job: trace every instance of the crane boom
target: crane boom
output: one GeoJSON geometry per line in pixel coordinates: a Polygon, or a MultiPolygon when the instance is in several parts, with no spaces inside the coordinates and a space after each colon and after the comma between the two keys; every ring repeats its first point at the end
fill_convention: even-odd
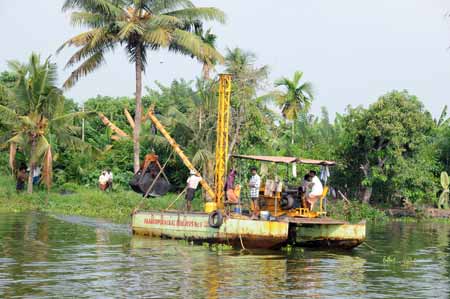
{"type": "Polygon", "coordinates": [[[200,173],[193,165],[176,142],[169,134],[164,127],[154,115],[152,110],[150,109],[147,114],[156,127],[166,139],[172,147],[177,155],[180,157],[184,164],[190,171],[194,170],[201,179],[200,183],[211,199],[211,200],[215,200],[215,194],[211,187],[208,184],[206,180],[202,178],[200,173]]]}

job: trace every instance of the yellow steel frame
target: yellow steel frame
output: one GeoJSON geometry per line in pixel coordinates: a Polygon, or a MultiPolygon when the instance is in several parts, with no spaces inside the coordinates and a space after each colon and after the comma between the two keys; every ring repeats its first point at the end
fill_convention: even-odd
{"type": "Polygon", "coordinates": [[[225,174],[227,169],[229,134],[230,110],[231,88],[231,75],[227,74],[219,74],[219,89],[218,112],[216,133],[217,135],[216,140],[215,163],[215,198],[219,208],[223,208],[225,174]]]}

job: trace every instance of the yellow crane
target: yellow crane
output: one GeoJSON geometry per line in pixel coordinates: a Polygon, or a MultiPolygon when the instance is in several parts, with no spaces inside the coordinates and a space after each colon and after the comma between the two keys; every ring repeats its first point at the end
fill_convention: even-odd
{"type": "Polygon", "coordinates": [[[217,118],[215,160],[215,186],[216,202],[219,208],[223,208],[223,200],[225,192],[224,187],[225,184],[224,179],[226,174],[228,157],[229,133],[230,111],[231,87],[231,74],[220,74],[219,79],[219,90],[218,111],[217,118]]]}
{"type": "MultiPolygon", "coordinates": [[[[210,187],[206,180],[202,178],[200,183],[210,198],[210,202],[206,203],[205,207],[205,211],[210,211],[218,209],[223,209],[224,188],[225,182],[225,176],[227,169],[228,151],[229,133],[230,111],[231,85],[231,75],[227,74],[219,74],[219,92],[216,137],[215,168],[214,185],[214,189],[210,187]]],[[[151,108],[148,113],[148,116],[169,143],[188,169],[197,173],[197,175],[201,177],[200,173],[189,160],[180,147],[155,116],[151,108]]]]}

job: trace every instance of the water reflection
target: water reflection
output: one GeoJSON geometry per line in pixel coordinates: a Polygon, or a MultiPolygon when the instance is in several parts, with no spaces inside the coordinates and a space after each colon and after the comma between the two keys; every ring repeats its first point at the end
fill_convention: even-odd
{"type": "Polygon", "coordinates": [[[81,217],[51,217],[36,213],[0,215],[0,297],[46,297],[50,298],[73,297],[81,298],[104,297],[195,298],[317,298],[408,298],[445,297],[449,295],[450,255],[449,249],[450,229],[449,224],[429,223],[408,223],[396,222],[370,226],[368,247],[360,247],[351,252],[335,252],[308,250],[304,252],[256,251],[249,255],[242,255],[234,251],[219,251],[201,246],[192,246],[185,242],[138,237],[129,237],[129,227],[81,217]],[[385,262],[388,255],[393,262],[385,262]]]}

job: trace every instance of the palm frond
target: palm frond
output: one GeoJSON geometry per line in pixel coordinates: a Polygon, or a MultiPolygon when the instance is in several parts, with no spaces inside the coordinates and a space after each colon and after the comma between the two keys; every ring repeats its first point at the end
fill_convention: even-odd
{"type": "Polygon", "coordinates": [[[64,68],[68,68],[81,61],[99,52],[105,53],[106,51],[114,49],[114,39],[108,34],[107,29],[101,28],[92,33],[88,38],[87,43],[83,46],[77,52],[72,55],[66,64],[64,68]]]}
{"type": "Polygon", "coordinates": [[[188,8],[192,8],[195,7],[193,3],[189,0],[165,0],[161,1],[152,1],[149,6],[149,10],[154,14],[162,14],[178,9],[188,8]]]}
{"type": "Polygon", "coordinates": [[[124,22],[119,22],[115,23],[119,26],[120,29],[118,33],[118,35],[119,39],[123,39],[122,40],[131,38],[131,35],[135,34],[136,35],[142,35],[144,32],[144,30],[139,23],[129,22],[124,22]]]}
{"type": "Polygon", "coordinates": [[[299,83],[303,75],[303,72],[299,71],[295,71],[294,74],[292,82],[294,86],[297,86],[299,83]]]}
{"type": "Polygon", "coordinates": [[[71,38],[65,42],[58,48],[56,52],[59,53],[60,51],[66,47],[71,46],[79,47],[87,45],[92,38],[95,34],[102,30],[102,28],[97,28],[81,33],[71,38]]]}
{"type": "Polygon", "coordinates": [[[36,163],[38,162],[47,150],[50,145],[47,140],[44,136],[40,136],[36,141],[36,146],[34,152],[31,153],[30,159],[31,163],[35,164],[36,163]]]}
{"type": "Polygon", "coordinates": [[[63,87],[66,89],[70,88],[83,76],[93,71],[99,67],[104,63],[105,63],[103,51],[98,51],[100,52],[97,52],[91,56],[83,63],[76,69],[72,72],[68,79],[64,82],[63,87]]]}
{"type": "Polygon", "coordinates": [[[96,112],[90,111],[87,111],[83,112],[78,112],[70,113],[62,115],[52,118],[51,123],[67,122],[76,119],[81,119],[85,117],[91,116],[96,114],[96,112]]]}
{"type": "Polygon", "coordinates": [[[107,0],[66,0],[63,5],[62,10],[66,11],[74,9],[79,9],[84,10],[88,12],[95,13],[99,13],[104,15],[108,17],[112,17],[120,15],[122,12],[121,6],[127,3],[123,0],[117,0],[113,1],[107,0]]]}
{"type": "Polygon", "coordinates": [[[167,13],[167,15],[174,16],[184,20],[210,21],[217,21],[223,24],[226,20],[226,16],[224,12],[216,8],[212,7],[194,7],[192,8],[188,8],[172,11],[167,13]]]}
{"type": "Polygon", "coordinates": [[[208,161],[213,159],[213,154],[209,151],[205,149],[200,149],[196,151],[192,159],[192,162],[196,168],[202,169],[206,166],[208,161]]]}
{"type": "Polygon", "coordinates": [[[104,15],[103,15],[99,13],[95,13],[84,11],[76,11],[78,12],[73,12],[71,15],[71,24],[74,26],[86,26],[92,28],[98,28],[103,26],[107,24],[107,20],[105,20],[104,15]]]}
{"type": "Polygon", "coordinates": [[[169,31],[163,28],[158,28],[156,29],[151,31],[144,34],[143,37],[144,41],[154,47],[166,47],[170,45],[171,39],[171,35],[169,31]]]}
{"type": "Polygon", "coordinates": [[[146,24],[150,29],[155,28],[162,27],[166,28],[171,27],[179,27],[183,25],[183,21],[179,18],[175,16],[167,15],[153,15],[146,24]]]}
{"type": "Polygon", "coordinates": [[[311,100],[314,98],[314,92],[313,85],[309,82],[305,82],[305,83],[301,85],[298,89],[298,91],[302,92],[304,94],[311,100]]]}
{"type": "Polygon", "coordinates": [[[24,147],[26,143],[26,139],[24,138],[23,134],[16,134],[8,140],[8,143],[14,143],[18,145],[19,146],[24,147]]]}
{"type": "Polygon", "coordinates": [[[192,33],[184,31],[185,30],[176,29],[173,34],[174,36],[174,46],[173,50],[177,50],[176,46],[181,46],[182,50],[192,54],[195,58],[203,59],[207,58],[216,60],[221,63],[225,62],[223,56],[215,49],[209,45],[203,42],[199,37],[192,33]]]}
{"type": "Polygon", "coordinates": [[[14,124],[17,120],[18,116],[16,112],[14,110],[2,105],[0,105],[0,123],[6,124],[9,125],[14,124]]]}

